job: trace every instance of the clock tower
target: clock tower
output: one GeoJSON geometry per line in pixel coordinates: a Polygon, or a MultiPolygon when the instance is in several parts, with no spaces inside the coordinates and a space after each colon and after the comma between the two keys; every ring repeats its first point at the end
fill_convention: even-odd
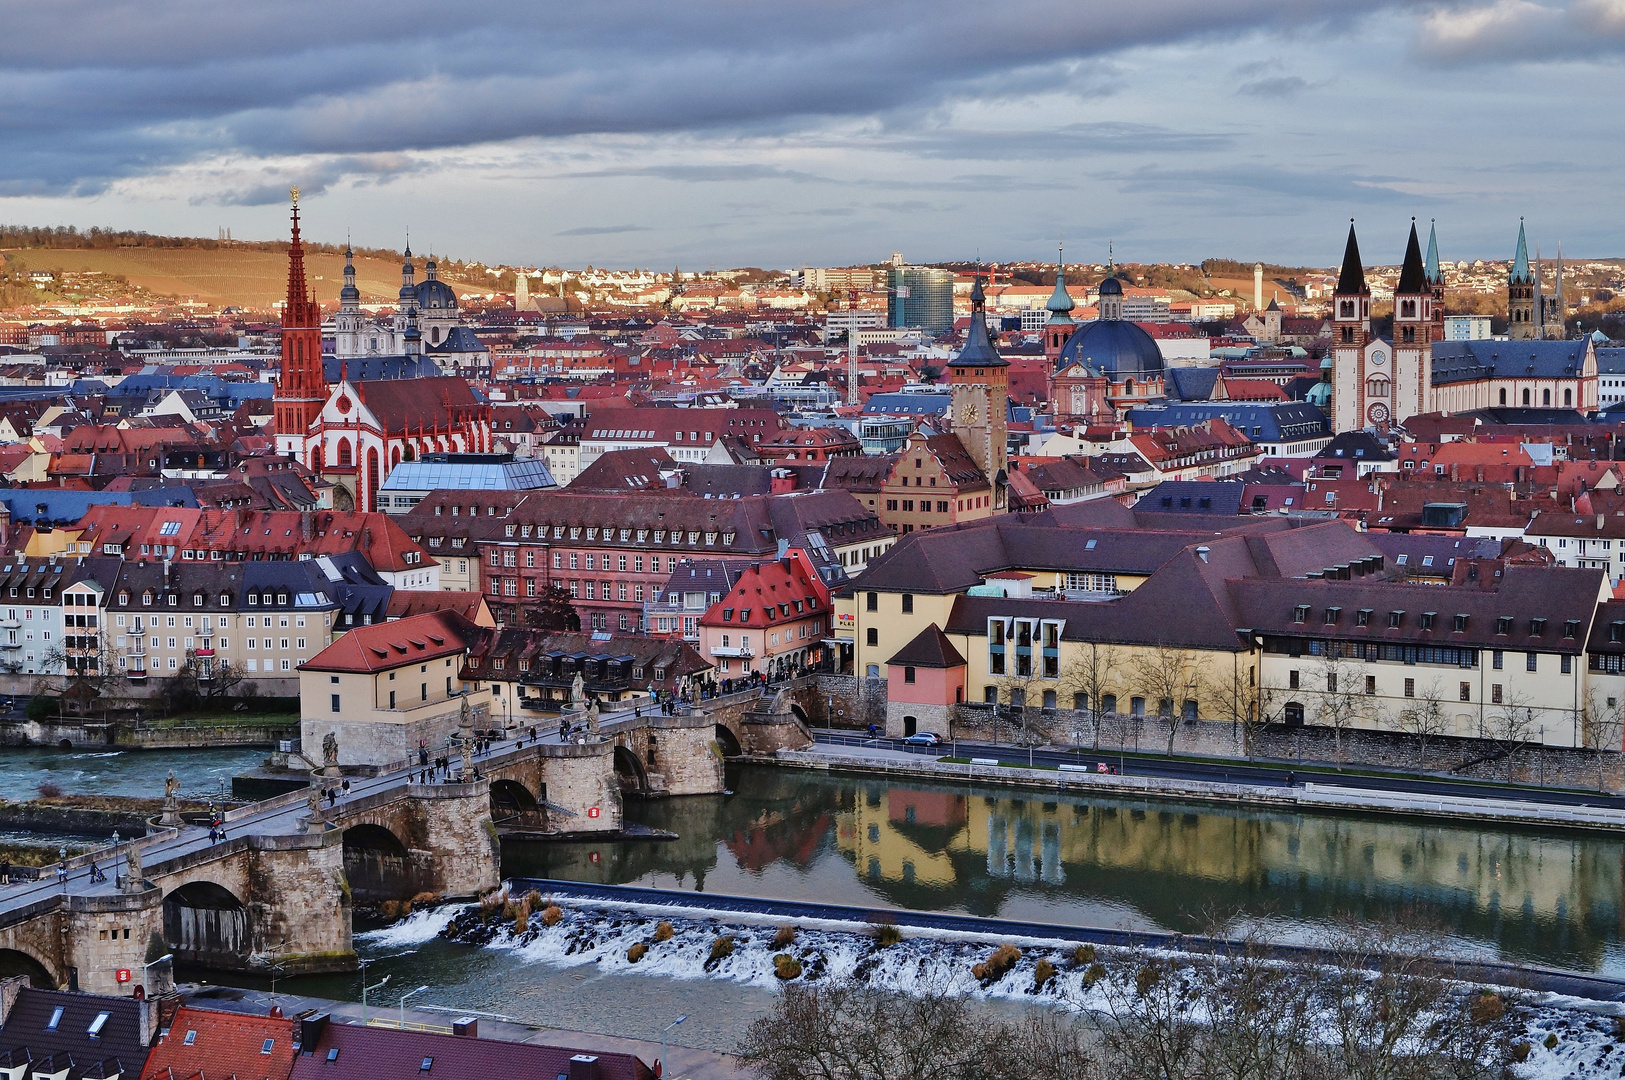
{"type": "MultiPolygon", "coordinates": [[[[1401,272],[1395,290],[1390,406],[1392,422],[1401,423],[1411,416],[1428,411],[1431,397],[1431,358],[1435,292],[1425,267],[1413,218],[1401,272]]],[[[1367,397],[1374,403],[1378,399],[1369,392],[1372,375],[1367,373],[1367,397]]]]}
{"type": "Polygon", "coordinates": [[[948,367],[951,429],[984,472],[994,489],[994,509],[1003,509],[1006,503],[1008,364],[992,345],[985,318],[985,297],[978,273],[971,296],[973,308],[965,345],[948,367]]]}

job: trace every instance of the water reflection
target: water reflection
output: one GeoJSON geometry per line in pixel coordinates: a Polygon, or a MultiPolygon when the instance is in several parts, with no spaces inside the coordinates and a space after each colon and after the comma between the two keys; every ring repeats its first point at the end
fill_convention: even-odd
{"type": "Polygon", "coordinates": [[[1067,923],[1200,931],[1212,912],[1244,912],[1266,918],[1282,936],[1301,937],[1316,925],[1345,914],[1379,918],[1413,908],[1452,928],[1461,939],[1522,960],[1625,974],[1621,904],[1625,842],[1602,835],[1463,827],[1374,818],[1290,814],[1179,804],[1028,795],[970,787],[899,784],[747,766],[731,779],[735,795],[631,804],[627,817],[681,834],[671,843],[510,845],[504,851],[504,873],[764,896],[961,912],[1067,923]]]}

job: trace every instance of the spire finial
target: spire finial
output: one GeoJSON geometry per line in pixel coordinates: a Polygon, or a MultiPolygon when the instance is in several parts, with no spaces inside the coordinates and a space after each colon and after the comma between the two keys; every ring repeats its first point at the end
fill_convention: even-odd
{"type": "Polygon", "coordinates": [[[290,198],[293,206],[297,207],[300,196],[300,190],[297,185],[290,188],[290,198]]]}

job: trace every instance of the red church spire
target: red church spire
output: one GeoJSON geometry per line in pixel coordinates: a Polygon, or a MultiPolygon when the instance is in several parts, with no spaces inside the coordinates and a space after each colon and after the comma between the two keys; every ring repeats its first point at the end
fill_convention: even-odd
{"type": "Polygon", "coordinates": [[[308,457],[304,444],[306,434],[319,415],[328,394],[322,362],[320,308],[311,295],[306,278],[299,227],[298,188],[293,188],[290,193],[292,204],[292,229],[289,257],[288,291],[282,315],[281,356],[280,376],[275,399],[277,446],[279,451],[303,459],[308,457]]]}

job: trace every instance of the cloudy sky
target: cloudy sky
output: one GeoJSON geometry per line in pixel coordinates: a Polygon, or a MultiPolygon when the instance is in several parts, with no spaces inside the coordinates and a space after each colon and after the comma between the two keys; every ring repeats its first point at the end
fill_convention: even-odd
{"type": "Polygon", "coordinates": [[[302,186],[310,235],[397,247],[409,227],[414,247],[485,261],[617,266],[829,265],[885,259],[893,249],[914,260],[1043,258],[1064,235],[1069,259],[1103,260],[1109,238],[1123,260],[1196,260],[1211,256],[1325,264],[1338,260],[1348,217],[1357,218],[1367,261],[1398,261],[1410,215],[1438,219],[1444,257],[1507,257],[1523,214],[1535,241],[1579,255],[1625,256],[1618,191],[1625,150],[1618,96],[1625,43],[1625,0],[1459,0],[1453,3],[1369,3],[1362,0],[821,0],[598,0],[525,4],[480,0],[220,3],[216,0],[0,0],[7,32],[0,36],[0,220],[32,224],[107,225],[158,232],[264,238],[284,233],[287,186],[302,186]]]}

